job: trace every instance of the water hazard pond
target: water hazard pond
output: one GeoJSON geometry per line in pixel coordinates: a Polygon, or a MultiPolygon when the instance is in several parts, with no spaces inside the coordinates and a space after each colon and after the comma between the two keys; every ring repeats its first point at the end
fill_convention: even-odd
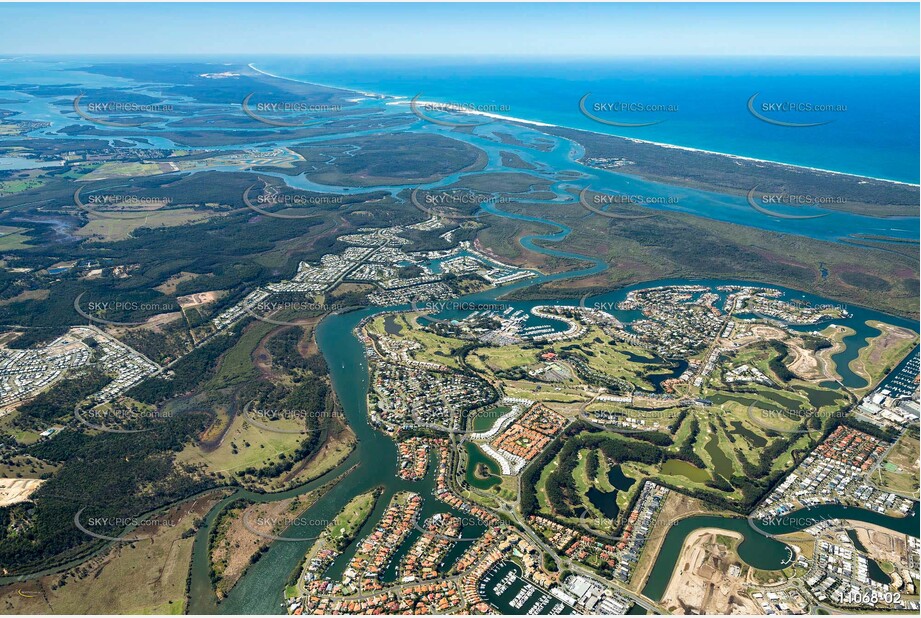
{"type": "MultiPolygon", "coordinates": [[[[386,491],[359,536],[365,536],[376,524],[390,497],[397,491],[415,491],[425,498],[422,517],[448,510],[432,497],[432,475],[418,483],[402,481],[396,477],[396,448],[391,440],[368,423],[367,411],[368,370],[364,348],[352,332],[361,320],[379,312],[409,307],[375,307],[349,313],[330,315],[321,322],[316,331],[317,343],[328,364],[332,383],[350,425],[358,436],[358,447],[346,463],[325,479],[338,474],[357,463],[359,467],[308,510],[311,518],[331,518],[357,493],[382,485],[386,491]]],[[[217,606],[209,579],[207,540],[208,529],[219,509],[215,509],[196,539],[191,577],[189,610],[193,613],[280,613],[284,584],[300,566],[311,541],[274,543],[261,559],[250,567],[225,600],[217,606]]],[[[757,568],[777,568],[789,555],[785,545],[751,530],[744,519],[735,520],[715,517],[686,519],[670,529],[664,546],[647,584],[648,595],[654,599],[664,591],[686,534],[699,527],[737,526],[747,539],[740,547],[742,558],[757,568]]],[[[631,289],[688,282],[677,280],[651,282],[626,288],[597,298],[613,302],[621,301],[631,289]]],[[[578,304],[576,299],[547,301],[517,301],[509,304],[525,311],[538,304],[578,304]]],[[[467,296],[465,300],[488,301],[517,287],[513,285],[483,293],[467,296]]],[[[678,460],[667,462],[681,475],[691,475],[702,471],[678,460]]],[[[348,548],[334,565],[330,576],[340,573],[354,553],[354,548],[348,548]]],[[[596,264],[578,274],[594,273],[600,267],[596,264]]],[[[478,460],[478,454],[472,450],[467,453],[471,460],[478,460]]],[[[563,274],[541,280],[572,276],[572,272],[563,274]]],[[[727,284],[727,280],[694,283],[727,284]]],[[[519,286],[533,285],[536,281],[530,279],[519,286]]],[[[270,500],[282,497],[266,495],[260,498],[270,500]]],[[[489,469],[490,460],[483,456],[485,468],[489,469]]],[[[859,328],[859,318],[849,322],[859,328]]],[[[499,479],[489,478],[481,481],[495,482],[499,479]]],[[[873,311],[873,318],[884,317],[873,311]]],[[[894,529],[895,524],[880,523],[894,529]]],[[[867,516],[853,516],[865,521],[867,516]]],[[[886,321],[899,322],[886,316],[886,321]]]]}
{"type": "MultiPolygon", "coordinates": [[[[358,468],[310,509],[310,517],[332,517],[356,493],[380,485],[385,485],[385,493],[359,537],[367,534],[376,523],[389,498],[398,490],[415,491],[426,497],[423,516],[447,509],[431,497],[431,477],[420,483],[401,482],[395,476],[396,450],[392,441],[368,423],[366,400],[368,385],[367,363],[363,347],[352,331],[362,319],[379,312],[381,308],[370,309],[329,316],[317,328],[317,342],[328,363],[332,382],[350,425],[357,434],[359,445],[347,465],[359,463],[358,468]]],[[[196,541],[192,574],[190,610],[197,613],[280,613],[284,585],[294,570],[298,569],[310,543],[275,543],[263,557],[249,569],[220,606],[216,606],[208,575],[206,528],[196,541]]],[[[757,568],[775,569],[790,557],[786,546],[749,528],[746,520],[705,517],[684,520],[671,529],[648,582],[646,594],[655,599],[664,592],[685,536],[696,528],[733,526],[747,537],[740,547],[742,558],[757,568]]],[[[674,471],[683,475],[706,472],[675,459],[665,464],[680,468],[674,471]]],[[[354,552],[348,548],[333,569],[339,573],[354,552]]],[[[472,450],[467,453],[474,462],[482,455],[486,470],[492,462],[481,453],[472,450]]],[[[514,303],[525,310],[538,302],[514,303]]],[[[627,290],[606,296],[612,299],[626,294],[627,290]]],[[[474,295],[475,300],[490,300],[488,295],[474,295]]],[[[498,478],[488,478],[476,482],[497,482],[498,478]]],[[[499,290],[491,290],[490,295],[497,295],[499,290]]],[[[864,521],[866,516],[853,516],[864,521]]]]}
{"type": "Polygon", "coordinates": [[[593,486],[589,488],[586,495],[590,502],[608,519],[614,520],[618,517],[620,510],[617,500],[619,493],[629,491],[632,486],[636,483],[635,479],[630,478],[624,475],[620,465],[615,465],[610,468],[607,477],[608,482],[614,489],[609,492],[604,492],[593,486]]]}
{"type": "Polygon", "coordinates": [[[484,454],[480,448],[473,442],[466,442],[467,462],[467,467],[465,479],[470,486],[480,489],[487,489],[501,482],[499,466],[494,461],[484,454]]]}

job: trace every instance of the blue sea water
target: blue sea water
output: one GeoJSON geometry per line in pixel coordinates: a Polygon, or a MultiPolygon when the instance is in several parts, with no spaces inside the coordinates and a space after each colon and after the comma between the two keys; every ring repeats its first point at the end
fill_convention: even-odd
{"type": "MultiPolygon", "coordinates": [[[[906,84],[917,81],[917,69],[895,61],[857,61],[849,79],[841,62],[775,60],[637,61],[618,70],[608,63],[496,64],[452,64],[446,61],[329,59],[313,60],[278,58],[176,58],[176,62],[193,61],[221,67],[243,65],[252,60],[257,68],[296,79],[404,97],[420,96],[451,103],[499,105],[504,115],[733,154],[910,182],[918,180],[918,94],[906,92],[906,84]],[[842,112],[822,113],[818,117],[833,115],[829,124],[806,128],[782,127],[757,120],[747,109],[748,88],[760,80],[771,88],[758,91],[762,101],[799,100],[846,106],[842,112]],[[618,100],[670,106],[677,111],[648,113],[619,112],[612,115],[632,121],[666,116],[665,123],[632,129],[607,127],[579,113],[578,101],[590,90],[592,101],[618,100]],[[877,115],[864,112],[886,95],[895,103],[876,106],[877,115]],[[849,95],[842,104],[829,94],[837,90],[849,95]],[[862,110],[864,121],[855,123],[855,110],[862,110]]],[[[453,137],[470,142],[487,153],[489,169],[500,169],[503,149],[514,149],[525,161],[546,172],[558,201],[570,200],[568,179],[556,176],[560,170],[576,171],[582,180],[602,191],[656,198],[656,209],[676,211],[728,222],[834,242],[845,241],[859,233],[909,240],[918,239],[918,217],[882,218],[839,212],[807,221],[755,214],[745,198],[649,181],[632,175],[580,165],[581,149],[561,139],[549,139],[531,129],[497,122],[453,137]],[[499,130],[526,144],[541,138],[551,146],[547,151],[507,147],[481,134],[499,130]]],[[[109,86],[156,93],[159,86],[92,73],[91,65],[104,59],[0,61],[0,107],[22,113],[24,118],[47,121],[51,126],[33,131],[31,137],[65,138],[61,129],[74,123],[68,97],[83,88],[109,86]],[[35,96],[20,84],[62,84],[57,96],[35,96]]],[[[147,126],[119,130],[117,138],[165,148],[176,145],[147,126]]],[[[278,171],[265,173],[277,176],[291,187],[309,191],[349,192],[349,188],[319,184],[302,175],[291,176],[278,171]]],[[[551,243],[567,235],[568,229],[555,224],[556,232],[522,240],[526,247],[535,239],[551,243]]],[[[451,129],[419,120],[412,130],[440,133],[451,129]]],[[[432,183],[429,188],[447,186],[464,176],[458,172],[432,183]]],[[[414,184],[375,187],[396,194],[414,184]]],[[[822,208],[804,207],[796,213],[821,214],[822,208]]],[[[366,100],[362,105],[380,109],[386,102],[366,100]]],[[[802,121],[814,121],[815,113],[801,113],[802,121]]],[[[217,149],[237,149],[240,145],[230,144],[217,149]]],[[[501,217],[528,218],[504,212],[501,217]]],[[[279,138],[272,145],[289,145],[279,138]]],[[[321,135],[305,141],[330,139],[321,135]]],[[[150,62],[173,62],[162,57],[150,62]]]]}
{"type": "Polygon", "coordinates": [[[919,183],[919,71],[917,58],[848,59],[754,58],[571,60],[547,63],[478,60],[333,58],[298,59],[273,57],[255,60],[256,68],[289,78],[383,94],[433,100],[447,103],[489,105],[504,115],[563,126],[724,153],[905,182],[919,183]],[[663,122],[650,126],[630,128],[614,127],[589,119],[579,109],[579,100],[590,92],[586,107],[601,118],[623,123],[663,122]],[[768,118],[795,123],[831,122],[815,127],[784,127],[757,119],[746,106],[756,92],[755,109],[768,118]],[[788,103],[832,106],[834,111],[777,111],[761,105],[788,103]],[[666,111],[593,111],[598,103],[652,106],[666,111]]]}

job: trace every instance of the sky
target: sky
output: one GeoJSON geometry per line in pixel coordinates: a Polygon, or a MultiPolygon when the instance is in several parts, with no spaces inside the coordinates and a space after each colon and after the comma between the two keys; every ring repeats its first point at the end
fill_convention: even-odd
{"type": "Polygon", "coordinates": [[[235,56],[286,55],[553,57],[690,56],[915,56],[920,52],[918,3],[710,4],[439,4],[429,3],[379,4],[200,3],[124,4],[10,4],[0,3],[0,57],[23,55],[231,55],[235,56]]]}

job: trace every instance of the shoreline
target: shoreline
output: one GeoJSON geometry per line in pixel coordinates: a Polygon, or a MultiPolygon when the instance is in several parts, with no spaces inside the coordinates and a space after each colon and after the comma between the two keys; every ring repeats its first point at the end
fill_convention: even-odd
{"type": "MultiPolygon", "coordinates": [[[[635,143],[679,150],[707,155],[724,157],[734,160],[740,160],[820,173],[844,176],[910,187],[921,187],[921,183],[914,183],[822,168],[709,150],[606,133],[540,121],[518,118],[495,113],[472,110],[448,103],[433,101],[418,101],[419,104],[430,104],[456,108],[456,112],[539,127],[563,129],[588,133],[625,140],[635,143]]],[[[269,77],[304,84],[318,86],[356,93],[366,97],[373,97],[384,100],[390,100],[386,105],[410,105],[409,97],[401,95],[391,95],[361,91],[354,89],[311,82],[299,79],[281,76],[264,71],[249,63],[248,67],[256,72],[269,77]]]]}
{"type": "Polygon", "coordinates": [[[360,95],[363,97],[373,97],[377,98],[384,97],[389,97],[389,95],[379,95],[375,93],[365,92],[351,88],[347,88],[314,82],[309,82],[293,78],[273,74],[258,68],[252,63],[245,65],[250,69],[262,75],[276,79],[293,82],[306,85],[322,87],[360,95]]]}
{"type": "MultiPolygon", "coordinates": [[[[417,100],[414,104],[421,105],[426,105],[439,106],[460,113],[466,113],[471,115],[482,116],[494,119],[527,124],[541,127],[556,128],[565,128],[553,124],[507,116],[491,112],[470,110],[460,105],[435,101],[417,100]]],[[[396,100],[387,102],[386,105],[412,105],[413,101],[407,100],[403,95],[396,100]]],[[[380,95],[389,98],[397,98],[390,95],[380,95]]]]}
{"type": "MultiPolygon", "coordinates": [[[[921,187],[921,184],[883,178],[808,166],[739,155],[664,143],[607,134],[602,134],[642,144],[654,145],[661,147],[717,156],[721,156],[736,160],[742,160],[757,163],[762,163],[800,170],[844,176],[911,187],[921,187]]],[[[577,131],[585,131],[582,129],[576,129],[568,127],[559,127],[577,131]]]]}

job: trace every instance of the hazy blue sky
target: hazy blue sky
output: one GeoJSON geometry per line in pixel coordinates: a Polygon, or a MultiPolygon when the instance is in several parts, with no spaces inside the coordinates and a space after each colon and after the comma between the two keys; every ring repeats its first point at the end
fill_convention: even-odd
{"type": "Polygon", "coordinates": [[[201,54],[392,55],[593,56],[598,57],[676,55],[919,55],[919,5],[905,4],[592,4],[196,4],[0,4],[0,54],[107,54],[201,54]]]}

